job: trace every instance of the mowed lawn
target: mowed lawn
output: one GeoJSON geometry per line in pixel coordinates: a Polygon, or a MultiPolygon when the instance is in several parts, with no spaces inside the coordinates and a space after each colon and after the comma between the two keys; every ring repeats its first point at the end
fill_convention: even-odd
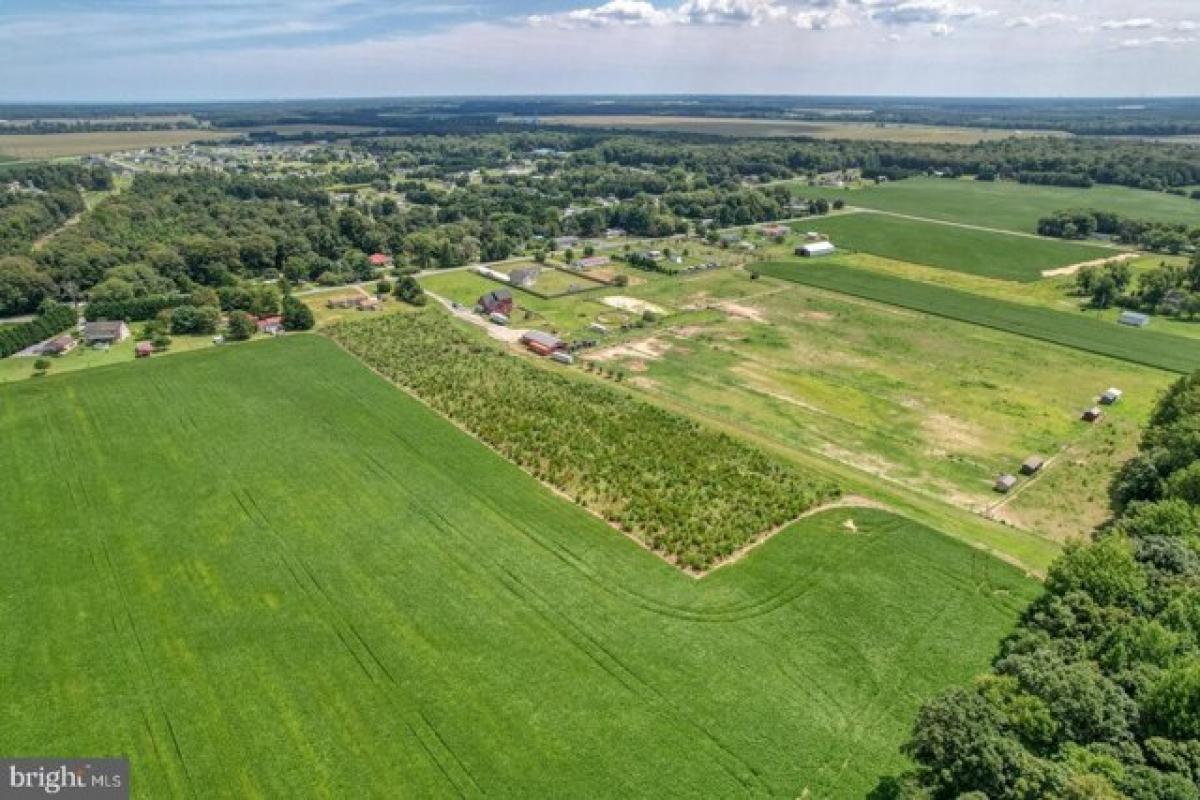
{"type": "Polygon", "coordinates": [[[1013,182],[988,182],[919,177],[851,190],[793,184],[793,190],[799,197],[841,199],[854,206],[948,221],[1036,234],[1038,220],[1059,210],[1089,208],[1112,212],[1137,219],[1194,224],[1200,217],[1200,201],[1185,197],[1118,186],[1097,185],[1087,189],[1030,185],[1013,182]]]}
{"type": "Polygon", "coordinates": [[[317,336],[301,335],[0,387],[3,561],[0,753],[131,756],[134,796],[766,796],[862,797],[883,774],[906,766],[898,751],[921,699],[982,669],[1037,587],[1012,569],[940,534],[879,511],[845,508],[812,518],[775,537],[743,560],[697,582],[545,489],[317,336]]]}
{"type": "Polygon", "coordinates": [[[794,260],[759,264],[755,269],[765,275],[839,293],[983,326],[1141,365],[1184,374],[1200,369],[1200,343],[1194,339],[1149,329],[1132,328],[1083,315],[993,298],[846,265],[830,259],[818,260],[794,260]]]}
{"type": "Polygon", "coordinates": [[[796,231],[815,231],[828,236],[839,248],[863,252],[897,260],[1012,281],[1031,282],[1042,278],[1042,271],[1116,255],[1114,249],[974,229],[872,213],[852,213],[805,220],[792,225],[796,231]]]}

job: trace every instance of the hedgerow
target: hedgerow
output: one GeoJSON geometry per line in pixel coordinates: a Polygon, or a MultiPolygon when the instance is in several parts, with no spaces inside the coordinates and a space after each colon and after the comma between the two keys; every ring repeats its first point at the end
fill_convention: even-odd
{"type": "Polygon", "coordinates": [[[32,345],[61,333],[76,323],[76,313],[71,307],[50,301],[46,301],[39,310],[39,316],[30,322],[14,327],[0,330],[0,358],[8,357],[32,345]]]}
{"type": "Polygon", "coordinates": [[[545,370],[453,325],[439,311],[432,310],[339,324],[329,331],[333,338],[376,370],[407,389],[539,479],[555,487],[682,567],[701,571],[818,504],[836,496],[839,490],[824,478],[806,474],[750,446],[601,384],[545,370]]]}

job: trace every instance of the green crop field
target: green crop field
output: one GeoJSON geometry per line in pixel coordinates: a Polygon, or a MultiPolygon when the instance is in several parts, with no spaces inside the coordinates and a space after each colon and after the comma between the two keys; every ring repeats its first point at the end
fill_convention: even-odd
{"type": "Polygon", "coordinates": [[[826,261],[793,260],[767,263],[755,266],[762,274],[861,298],[980,325],[1134,363],[1180,373],[1189,373],[1200,368],[1200,341],[1145,329],[1134,329],[1080,315],[991,298],[826,261]]]}
{"type": "Polygon", "coordinates": [[[854,206],[967,224],[1031,233],[1036,233],[1038,219],[1063,209],[1090,208],[1112,212],[1138,219],[1195,224],[1200,218],[1200,202],[1184,197],[1117,186],[1094,186],[1087,189],[1026,185],[1013,182],[986,182],[932,178],[912,178],[880,185],[851,190],[792,184],[796,195],[809,198],[842,199],[854,206]]]}
{"type": "Polygon", "coordinates": [[[973,274],[1015,281],[1030,282],[1042,279],[1042,271],[1116,255],[1112,249],[980,230],[871,213],[855,213],[821,218],[811,218],[792,225],[796,231],[816,231],[826,235],[840,248],[864,252],[888,258],[973,274]]]}
{"type": "Polygon", "coordinates": [[[0,387],[0,463],[7,489],[0,500],[4,711],[0,753],[128,754],[136,797],[361,796],[385,792],[392,796],[863,796],[883,774],[906,766],[898,752],[920,700],[981,670],[1037,587],[1011,568],[929,529],[873,509],[841,509],[806,519],[743,559],[697,582],[563,500],[381,379],[321,337],[295,336],[0,387]]]}

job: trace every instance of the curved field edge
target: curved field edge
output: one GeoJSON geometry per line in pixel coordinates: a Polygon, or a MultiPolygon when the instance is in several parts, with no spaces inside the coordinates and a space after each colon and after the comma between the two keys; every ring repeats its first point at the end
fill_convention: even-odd
{"type": "Polygon", "coordinates": [[[7,701],[0,751],[129,754],[138,797],[342,794],[379,790],[424,796],[803,795],[856,798],[905,764],[898,751],[920,701],[982,669],[1038,587],[1020,572],[927,528],[875,509],[839,509],[801,521],[750,556],[696,583],[525,475],[320,337],[296,336],[0,387],[0,464],[12,489],[3,498],[5,552],[20,554],[0,562],[6,630],[0,665],[7,701]]]}
{"type": "Polygon", "coordinates": [[[698,571],[708,569],[839,494],[837,486],[820,473],[805,471],[744,442],[605,385],[539,367],[504,350],[475,331],[458,326],[439,310],[430,308],[421,312],[338,324],[327,330],[330,336],[373,369],[405,389],[522,468],[679,566],[698,571]]]}
{"type": "Polygon", "coordinates": [[[755,265],[755,270],[768,276],[822,289],[994,329],[1145,366],[1185,374],[1200,368],[1200,346],[1194,340],[1150,330],[1132,329],[1068,313],[1010,302],[842,265],[830,265],[796,260],[771,262],[755,265]]]}

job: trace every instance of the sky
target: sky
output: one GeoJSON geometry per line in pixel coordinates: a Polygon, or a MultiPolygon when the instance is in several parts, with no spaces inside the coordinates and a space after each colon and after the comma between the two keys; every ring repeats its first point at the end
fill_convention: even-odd
{"type": "Polygon", "coordinates": [[[1200,94],[1200,3],[1195,0],[609,0],[451,0],[439,3],[422,0],[0,0],[0,102],[88,102],[506,94],[635,94],[650,93],[977,96],[1155,96],[1200,94]]]}

